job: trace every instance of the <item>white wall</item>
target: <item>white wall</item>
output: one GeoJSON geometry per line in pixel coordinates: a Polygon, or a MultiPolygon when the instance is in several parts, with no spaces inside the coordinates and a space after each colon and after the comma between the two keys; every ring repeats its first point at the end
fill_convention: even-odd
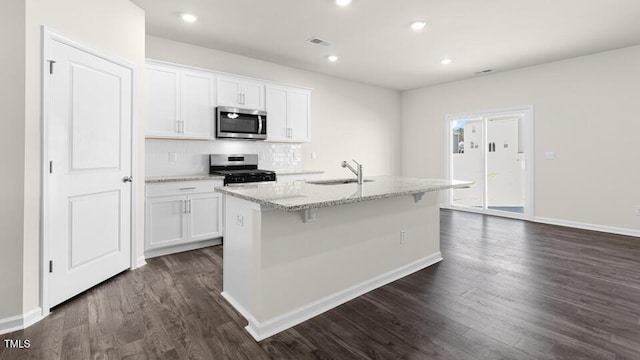
{"type": "Polygon", "coordinates": [[[0,113],[0,151],[4,154],[2,175],[0,179],[0,243],[2,247],[0,255],[0,320],[22,313],[22,277],[23,229],[21,225],[23,221],[24,173],[24,140],[25,125],[24,121],[25,103],[24,93],[25,57],[24,30],[25,9],[24,0],[3,0],[2,11],[0,11],[0,42],[4,48],[0,52],[0,113]]]}
{"type": "MultiPolygon", "coordinates": [[[[128,0],[26,0],[26,17],[22,27],[27,29],[24,40],[26,55],[25,63],[26,69],[25,94],[24,139],[15,140],[24,143],[24,221],[23,225],[24,237],[23,243],[24,249],[23,263],[24,277],[20,285],[24,294],[23,305],[23,312],[27,312],[39,306],[39,270],[40,266],[39,249],[40,170],[41,162],[40,132],[41,72],[41,26],[43,25],[82,44],[103,52],[126,60],[136,65],[141,70],[144,66],[144,37],[145,25],[144,12],[128,0]]],[[[144,142],[141,136],[139,150],[139,172],[133,178],[144,179],[144,142]]],[[[137,97],[139,133],[142,137],[143,128],[142,99],[139,85],[137,97]]],[[[143,182],[138,182],[140,206],[137,213],[138,219],[144,219],[143,194],[143,182]]],[[[143,221],[138,222],[137,237],[143,239],[143,221]]],[[[143,72],[139,70],[137,82],[143,84],[143,72]]],[[[10,135],[17,138],[21,132],[17,131],[10,135]]],[[[5,271],[4,262],[0,270],[5,271]]]]}
{"type": "Polygon", "coordinates": [[[409,176],[444,177],[444,119],[446,113],[462,113],[534,104],[535,192],[535,216],[545,218],[625,229],[640,230],[640,217],[632,215],[633,206],[640,205],[640,165],[640,149],[637,139],[640,129],[640,46],[617,50],[461,81],[403,92],[401,96],[402,108],[402,173],[409,176]],[[557,159],[553,161],[544,159],[544,151],[555,151],[557,159]]]}
{"type": "Polygon", "coordinates": [[[365,165],[365,175],[400,174],[400,97],[399,92],[363,84],[228,53],[195,46],[155,37],[148,36],[146,42],[146,54],[147,58],[202,68],[221,71],[313,88],[311,107],[311,142],[302,146],[302,168],[325,170],[328,176],[350,176],[349,172],[339,166],[342,160],[357,159],[365,165]],[[316,152],[318,156],[316,160],[311,160],[311,152],[316,152]]]}

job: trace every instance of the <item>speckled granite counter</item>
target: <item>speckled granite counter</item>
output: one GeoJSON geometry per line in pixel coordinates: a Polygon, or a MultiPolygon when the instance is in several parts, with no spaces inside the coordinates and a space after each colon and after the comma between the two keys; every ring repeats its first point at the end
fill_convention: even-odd
{"type": "Polygon", "coordinates": [[[470,181],[452,181],[441,179],[427,179],[396,177],[384,176],[386,177],[372,177],[364,180],[374,180],[360,185],[354,183],[335,185],[321,185],[302,182],[289,182],[270,184],[245,185],[241,187],[217,187],[216,191],[232,196],[284,211],[290,212],[314,208],[326,207],[344,204],[416,194],[453,188],[465,187],[474,183],[470,181]]]}
{"type": "Polygon", "coordinates": [[[202,175],[188,175],[170,176],[166,176],[146,177],[145,182],[146,184],[155,183],[173,182],[190,181],[194,181],[217,180],[223,180],[225,176],[204,174],[202,175]]]}

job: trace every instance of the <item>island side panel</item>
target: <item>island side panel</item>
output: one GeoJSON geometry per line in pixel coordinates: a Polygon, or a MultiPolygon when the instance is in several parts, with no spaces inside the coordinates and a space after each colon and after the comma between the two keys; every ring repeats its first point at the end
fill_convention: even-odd
{"type": "Polygon", "coordinates": [[[256,292],[255,284],[259,267],[261,217],[260,205],[251,202],[230,196],[225,195],[225,232],[223,242],[223,295],[243,316],[249,320],[253,319],[252,303],[256,300],[255,292],[256,292]]]}
{"type": "Polygon", "coordinates": [[[404,196],[322,208],[318,209],[317,218],[314,222],[304,223],[300,212],[263,211],[261,215],[261,252],[255,287],[257,291],[253,315],[257,321],[272,330],[279,328],[290,320],[303,317],[322,307],[318,302],[337,305],[348,300],[348,294],[354,294],[372,284],[377,284],[374,288],[397,278],[440,261],[439,218],[438,192],[427,192],[421,201],[416,203],[413,196],[404,196]],[[404,229],[407,234],[407,242],[401,245],[400,233],[404,229]]]}

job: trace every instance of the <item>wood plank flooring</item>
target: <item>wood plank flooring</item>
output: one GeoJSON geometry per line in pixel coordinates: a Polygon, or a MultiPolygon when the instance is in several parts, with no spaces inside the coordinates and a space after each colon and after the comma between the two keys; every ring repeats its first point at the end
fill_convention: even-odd
{"type": "Polygon", "coordinates": [[[144,268],[123,273],[55,308],[50,316],[26,330],[0,336],[0,360],[29,359],[402,359],[640,359],[640,238],[628,237],[445,210],[441,214],[442,250],[444,261],[365,295],[258,344],[244,330],[245,320],[219,295],[222,289],[222,248],[215,247],[151,259],[144,268]],[[4,339],[30,339],[32,346],[28,350],[5,349],[4,339]]]}

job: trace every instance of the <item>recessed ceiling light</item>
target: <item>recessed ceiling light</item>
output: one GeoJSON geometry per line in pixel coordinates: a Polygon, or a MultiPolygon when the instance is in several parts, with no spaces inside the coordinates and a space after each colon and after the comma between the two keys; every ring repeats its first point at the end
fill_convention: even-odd
{"type": "Polygon", "coordinates": [[[424,21],[415,21],[411,23],[411,29],[415,31],[419,31],[423,29],[426,25],[426,22],[424,21]]]}
{"type": "Polygon", "coordinates": [[[335,55],[331,55],[327,57],[328,61],[333,62],[337,62],[339,58],[337,58],[339,57],[335,55]]]}
{"type": "Polygon", "coordinates": [[[440,61],[440,63],[443,65],[447,65],[452,63],[452,59],[448,58],[445,58],[440,61]]]}
{"type": "Polygon", "coordinates": [[[195,15],[187,13],[183,13],[179,16],[181,17],[183,21],[191,23],[197,21],[197,17],[195,15]]]}
{"type": "Polygon", "coordinates": [[[340,6],[346,6],[350,4],[351,2],[351,0],[336,0],[336,4],[340,6]]]}

